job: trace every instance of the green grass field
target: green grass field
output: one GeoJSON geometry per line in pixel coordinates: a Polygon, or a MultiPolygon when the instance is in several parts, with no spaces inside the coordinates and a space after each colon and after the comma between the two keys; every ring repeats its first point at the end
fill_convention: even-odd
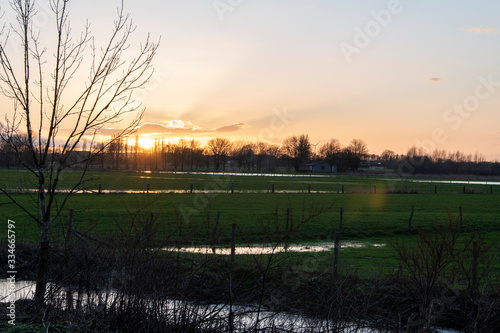
{"type": "MultiPolygon", "coordinates": [[[[339,227],[340,209],[343,209],[342,240],[357,241],[369,244],[388,244],[383,247],[345,248],[340,253],[355,266],[363,269],[395,264],[395,253],[390,244],[399,241],[414,242],[418,231],[446,225],[451,221],[458,222],[460,206],[462,209],[464,231],[476,228],[484,233],[487,241],[496,247],[500,239],[500,186],[493,187],[482,185],[466,185],[474,194],[463,194],[457,184],[441,184],[434,181],[415,183],[401,179],[385,179],[384,175],[370,176],[292,177],[149,173],[119,172],[92,172],[85,184],[86,192],[72,195],[59,219],[54,222],[52,232],[53,242],[60,242],[63,238],[68,209],[75,209],[74,229],[91,236],[124,235],[139,230],[143,222],[153,214],[155,222],[154,230],[157,246],[166,246],[180,244],[202,245],[210,243],[216,214],[221,213],[215,241],[220,246],[229,244],[232,224],[237,224],[236,242],[240,244],[259,244],[272,243],[282,239],[286,228],[286,210],[290,209],[289,225],[294,228],[290,241],[298,243],[312,243],[331,242],[339,227]],[[413,205],[412,231],[406,230],[413,205]],[[389,193],[413,188],[415,194],[389,193]],[[96,194],[100,183],[102,190],[118,191],[105,194],[96,194]],[[150,194],[142,193],[149,186],[150,194]],[[234,184],[235,193],[230,193],[234,184]],[[275,193],[270,193],[274,184],[275,193]],[[189,192],[193,183],[193,194],[189,192]],[[435,195],[435,185],[439,189],[435,195]],[[135,193],[122,193],[131,190],[135,193]]],[[[2,218],[16,221],[16,232],[18,241],[38,242],[39,232],[37,226],[5,196],[1,195],[2,218]]],[[[26,192],[19,192],[19,187],[31,187],[32,181],[24,171],[0,170],[1,187],[11,189],[15,198],[36,212],[36,197],[26,192]]],[[[60,188],[69,188],[78,173],[68,172],[63,177],[60,188]]]]}

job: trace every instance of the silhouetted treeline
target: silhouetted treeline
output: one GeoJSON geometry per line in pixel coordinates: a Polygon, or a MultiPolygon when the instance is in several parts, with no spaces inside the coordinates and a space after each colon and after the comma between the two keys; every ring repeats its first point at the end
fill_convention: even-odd
{"type": "MultiPolygon", "coordinates": [[[[347,146],[343,146],[336,140],[314,145],[310,141],[309,136],[304,135],[286,137],[281,145],[258,142],[232,141],[219,137],[212,139],[204,146],[196,139],[181,139],[176,142],[172,142],[165,139],[154,139],[150,148],[143,147],[138,136],[126,139],[112,139],[107,148],[92,161],[91,168],[98,170],[141,170],[164,171],[225,171],[260,172],[293,171],[298,172],[313,171],[312,164],[323,162],[338,172],[348,172],[360,170],[390,170],[401,175],[422,174],[466,174],[483,176],[500,175],[500,162],[489,162],[479,153],[465,155],[462,151],[451,152],[437,149],[430,153],[419,147],[412,146],[406,154],[397,154],[390,150],[385,150],[381,155],[369,154],[367,144],[359,139],[353,139],[347,146]]],[[[0,142],[0,168],[22,168],[20,156],[24,152],[11,150],[8,144],[0,142]]],[[[78,159],[86,159],[90,148],[83,143],[79,154],[75,155],[73,163],[78,166],[78,159]]],[[[52,153],[58,154],[57,146],[52,153]]]]}
{"type": "Polygon", "coordinates": [[[499,161],[491,162],[486,161],[484,156],[478,153],[472,154],[465,154],[461,151],[449,152],[445,150],[435,150],[431,153],[426,152],[423,148],[414,146],[408,150],[406,155],[401,156],[397,159],[388,160],[389,165],[397,170],[400,174],[466,174],[483,176],[496,175],[500,175],[500,165],[499,161]]]}

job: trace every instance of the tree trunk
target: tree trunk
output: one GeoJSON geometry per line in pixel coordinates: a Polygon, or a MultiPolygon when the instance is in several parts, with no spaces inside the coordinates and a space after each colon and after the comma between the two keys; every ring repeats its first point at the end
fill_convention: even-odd
{"type": "Polygon", "coordinates": [[[43,221],[41,229],[41,238],[38,270],[36,282],[35,299],[35,303],[44,302],[47,282],[47,276],[49,261],[50,246],[49,241],[49,221],[43,221]]]}

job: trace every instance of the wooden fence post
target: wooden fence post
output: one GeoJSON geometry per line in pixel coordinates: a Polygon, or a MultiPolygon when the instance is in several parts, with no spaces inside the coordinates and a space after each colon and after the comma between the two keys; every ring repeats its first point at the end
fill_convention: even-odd
{"type": "Polygon", "coordinates": [[[333,272],[333,276],[335,277],[337,276],[338,266],[338,258],[340,242],[340,234],[337,232],[334,237],[334,253],[333,272]]]}
{"type": "Polygon", "coordinates": [[[289,226],[290,210],[290,208],[287,208],[286,213],[286,224],[285,228],[286,228],[285,230],[286,234],[290,231],[289,226]]]}
{"type": "Polygon", "coordinates": [[[212,232],[211,241],[212,249],[212,251],[215,255],[215,241],[218,224],[220,216],[220,212],[217,212],[214,225],[212,232]]]}
{"type": "Polygon", "coordinates": [[[340,235],[342,231],[343,217],[343,208],[340,208],[340,214],[339,229],[339,235],[340,235]]]}
{"type": "Polygon", "coordinates": [[[236,225],[237,224],[233,223],[231,229],[231,263],[234,264],[235,260],[235,237],[236,225]]]}
{"type": "Polygon", "coordinates": [[[460,232],[462,230],[463,222],[462,206],[459,206],[459,228],[460,232]]]}
{"type": "Polygon", "coordinates": [[[342,230],[343,218],[343,208],[341,208],[340,211],[339,227],[339,231],[335,233],[334,238],[334,253],[333,274],[335,278],[337,276],[338,266],[338,260],[340,244],[340,239],[342,230]]]}
{"type": "Polygon", "coordinates": [[[411,229],[411,224],[414,213],[414,205],[412,205],[410,217],[409,218],[407,230],[410,231],[411,229]]]}
{"type": "Polygon", "coordinates": [[[478,287],[478,258],[479,254],[478,247],[478,243],[473,241],[472,265],[472,285],[473,291],[476,291],[478,287]]]}
{"type": "Polygon", "coordinates": [[[74,209],[69,209],[68,219],[66,224],[65,243],[65,249],[67,249],[69,244],[69,239],[71,232],[73,223],[74,213],[74,209]]]}

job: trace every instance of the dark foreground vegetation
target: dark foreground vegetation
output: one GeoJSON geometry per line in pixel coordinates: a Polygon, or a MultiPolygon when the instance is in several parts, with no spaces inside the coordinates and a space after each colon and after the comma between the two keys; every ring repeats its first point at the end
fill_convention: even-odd
{"type": "MultiPolygon", "coordinates": [[[[154,246],[158,241],[168,243],[171,239],[158,240],[158,221],[149,214],[137,214],[128,226],[113,236],[81,238],[68,233],[62,243],[52,246],[49,283],[44,304],[28,300],[17,302],[17,331],[5,322],[2,329],[11,332],[22,332],[23,323],[42,323],[37,325],[29,325],[26,331],[57,332],[295,332],[361,332],[364,327],[384,332],[430,332],[437,327],[445,327],[467,332],[498,332],[500,328],[500,281],[493,268],[498,256],[497,248],[485,242],[481,234],[475,230],[461,231],[455,221],[418,233],[414,243],[395,242],[391,245],[397,253],[397,269],[362,276],[342,258],[336,263],[333,251],[315,255],[277,251],[278,245],[287,243],[295,229],[308,222],[305,217],[280,238],[268,237],[276,251],[254,255],[225,256],[212,254],[210,250],[199,253],[178,252],[175,248],[161,249],[154,246]]],[[[37,258],[37,247],[28,244],[17,244],[18,279],[34,279],[37,258]]],[[[2,240],[2,260],[7,257],[7,243],[2,240]]],[[[6,318],[6,306],[2,306],[2,319],[6,318]]],[[[268,232],[272,233],[273,223],[269,223],[268,232]]]]}

